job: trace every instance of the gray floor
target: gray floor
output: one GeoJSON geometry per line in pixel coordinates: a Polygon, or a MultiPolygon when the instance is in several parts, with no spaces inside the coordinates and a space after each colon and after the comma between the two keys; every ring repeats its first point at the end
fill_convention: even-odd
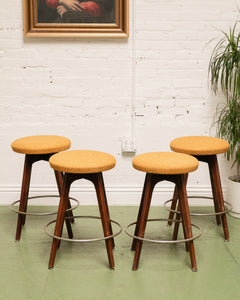
{"type": "MultiPolygon", "coordinates": [[[[170,245],[144,244],[138,271],[131,271],[133,254],[130,250],[131,240],[124,232],[116,238],[116,248],[114,252],[116,267],[114,271],[109,270],[104,242],[88,244],[79,244],[63,242],[58,252],[53,270],[48,270],[48,262],[51,244],[51,240],[43,231],[43,227],[53,217],[28,217],[20,242],[16,243],[14,239],[17,216],[6,207],[1,206],[0,211],[0,234],[1,238],[0,249],[0,299],[114,299],[219,299],[240,299],[240,220],[228,216],[230,236],[230,242],[224,241],[221,227],[215,226],[215,217],[193,217],[192,222],[201,226],[204,231],[203,236],[195,241],[195,245],[198,267],[198,272],[191,272],[189,256],[186,252],[184,244],[170,245]]],[[[94,237],[101,234],[100,223],[95,220],[83,220],[77,219],[73,227],[75,237],[94,237]]],[[[111,218],[117,220],[124,226],[135,220],[137,213],[137,207],[110,207],[111,218]]],[[[168,228],[165,222],[157,223],[150,222],[148,226],[147,236],[154,238],[171,238],[172,228],[168,228]]],[[[98,215],[97,207],[80,207],[74,213],[86,215],[98,215]]],[[[151,207],[151,217],[167,218],[167,213],[163,208],[151,207]]],[[[118,230],[114,225],[114,231],[118,230]]],[[[50,227],[50,231],[54,228],[50,227]]]]}

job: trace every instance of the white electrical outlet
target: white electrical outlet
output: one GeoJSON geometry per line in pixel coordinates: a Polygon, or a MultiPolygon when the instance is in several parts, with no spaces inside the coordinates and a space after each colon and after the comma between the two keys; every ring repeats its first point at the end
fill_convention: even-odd
{"type": "Polygon", "coordinates": [[[135,153],[136,151],[136,139],[133,137],[124,137],[122,140],[122,152],[135,153]]]}

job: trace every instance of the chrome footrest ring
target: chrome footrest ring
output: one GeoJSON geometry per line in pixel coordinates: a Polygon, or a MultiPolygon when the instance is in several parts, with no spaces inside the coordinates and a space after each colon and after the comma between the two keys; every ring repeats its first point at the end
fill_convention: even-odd
{"type": "MultiPolygon", "coordinates": [[[[125,233],[129,236],[135,239],[148,242],[157,243],[171,244],[185,242],[193,241],[201,236],[203,232],[201,228],[198,226],[194,224],[192,224],[190,225],[198,229],[200,232],[199,234],[187,239],[177,240],[160,240],[144,238],[139,237],[132,234],[128,232],[128,228],[136,224],[138,222],[132,222],[134,223],[130,223],[125,229],[125,233]]],[[[170,221],[175,222],[182,223],[182,221],[173,219],[148,219],[147,222],[158,221],[170,221]]]]}
{"type": "MultiPolygon", "coordinates": [[[[19,214],[26,215],[40,216],[53,215],[57,214],[57,212],[52,212],[40,213],[22,212],[14,208],[14,205],[20,202],[20,200],[18,200],[10,204],[9,208],[14,212],[19,214]]],[[[60,198],[60,196],[58,195],[43,195],[41,196],[37,196],[29,197],[28,200],[34,199],[45,198],[60,198]]],[[[71,208],[66,210],[67,212],[71,211],[75,209],[79,206],[79,201],[76,199],[72,197],[69,197],[69,199],[77,203],[76,204],[76,205],[71,207],[71,208]]]]}
{"type": "MultiPolygon", "coordinates": [[[[101,241],[110,239],[115,237],[119,235],[122,231],[123,230],[122,227],[117,221],[111,220],[109,221],[117,225],[120,229],[117,233],[110,235],[106,237],[97,238],[89,239],[73,239],[60,237],[53,235],[55,234],[51,234],[47,231],[47,227],[52,224],[56,222],[56,220],[52,220],[54,221],[50,221],[44,228],[45,233],[50,237],[53,238],[60,240],[74,242],[84,243],[101,241]]],[[[64,218],[64,220],[68,219],[79,218],[92,219],[96,219],[101,220],[101,218],[97,216],[74,216],[72,217],[68,217],[64,218]]]]}
{"type": "MultiPolygon", "coordinates": [[[[229,202],[225,201],[224,200],[224,204],[227,206],[228,206],[223,212],[219,212],[205,213],[198,213],[190,212],[190,215],[193,216],[213,216],[225,214],[231,211],[232,210],[232,206],[229,202]]],[[[173,201],[173,199],[171,199],[166,201],[165,201],[163,205],[165,209],[171,212],[175,213],[180,214],[180,212],[172,209],[167,206],[168,203],[173,201]]],[[[213,200],[213,198],[212,197],[202,196],[188,196],[188,199],[199,198],[205,199],[209,199],[213,200]]]]}

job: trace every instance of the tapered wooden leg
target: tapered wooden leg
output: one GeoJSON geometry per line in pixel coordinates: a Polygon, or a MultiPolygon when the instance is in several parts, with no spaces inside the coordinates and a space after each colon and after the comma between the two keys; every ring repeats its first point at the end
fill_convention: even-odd
{"type": "MultiPolygon", "coordinates": [[[[149,173],[147,177],[146,177],[144,193],[142,197],[141,218],[139,219],[138,226],[138,232],[137,236],[143,238],[145,232],[150,205],[153,191],[155,184],[154,180],[153,179],[154,175],[149,173]]],[[[143,241],[139,240],[136,240],[135,245],[135,255],[132,269],[137,271],[139,262],[142,246],[143,241]]]]}
{"type": "MultiPolygon", "coordinates": [[[[63,177],[62,173],[54,170],[56,180],[58,188],[59,194],[60,196],[61,194],[63,183],[63,177]]],[[[74,220],[72,219],[66,219],[65,221],[69,238],[72,239],[73,237],[73,235],[71,225],[71,220],[74,220]]],[[[72,217],[72,211],[68,211],[67,213],[66,211],[66,217],[72,217]]],[[[70,201],[68,198],[67,204],[67,208],[71,207],[70,201]]]]}
{"type": "MultiPolygon", "coordinates": [[[[216,213],[220,212],[219,209],[218,200],[215,187],[213,174],[212,173],[214,172],[211,172],[211,166],[212,166],[211,162],[208,162],[209,171],[210,175],[212,191],[214,204],[215,211],[216,213]]],[[[216,219],[217,225],[221,225],[221,219],[220,215],[216,215],[216,219]]]]}
{"type": "MultiPolygon", "coordinates": [[[[224,204],[222,189],[220,177],[219,169],[216,155],[213,155],[209,161],[209,167],[210,175],[212,179],[212,187],[214,192],[213,192],[217,200],[216,201],[219,211],[220,212],[224,212],[225,209],[224,204]]],[[[226,241],[229,241],[229,235],[227,222],[227,218],[225,213],[221,215],[221,218],[223,227],[224,237],[226,241]]]]}
{"type": "MultiPolygon", "coordinates": [[[[178,194],[176,184],[175,186],[172,202],[171,206],[171,210],[176,210],[177,206],[178,198],[178,194]]],[[[170,220],[168,222],[168,226],[171,226],[173,221],[170,221],[174,219],[174,215],[175,213],[172,211],[170,211],[168,219],[169,218],[170,220]]],[[[187,183],[188,177],[188,173],[186,174],[184,174],[184,179],[186,185],[187,183]]],[[[177,226],[176,223],[175,221],[175,226],[177,226]]],[[[177,217],[178,214],[176,214],[176,217],[177,217]]]]}
{"type": "MultiPolygon", "coordinates": [[[[67,208],[67,204],[69,197],[69,191],[71,183],[68,179],[68,174],[65,174],[63,182],[63,186],[61,195],[60,200],[59,206],[56,223],[55,226],[54,235],[58,237],[61,237],[64,220],[66,208],[67,208]]],[[[57,249],[59,245],[59,240],[55,238],[53,238],[52,246],[50,255],[49,264],[49,269],[53,268],[57,249]]]]}
{"type": "MultiPolygon", "coordinates": [[[[176,186],[175,187],[174,192],[171,205],[171,210],[176,210],[178,197],[178,194],[176,186]]],[[[168,226],[171,226],[173,221],[171,221],[174,217],[174,212],[172,211],[170,211],[169,216],[168,226]]]]}
{"type": "MultiPolygon", "coordinates": [[[[136,236],[138,236],[139,226],[140,220],[142,219],[142,215],[143,203],[144,203],[143,199],[145,194],[146,186],[146,185],[148,181],[149,174],[147,173],[145,177],[144,188],[143,186],[142,196],[140,204],[139,209],[137,220],[134,234],[136,236]]],[[[133,239],[131,250],[134,251],[135,251],[136,239],[133,239]]]]}
{"type": "MultiPolygon", "coordinates": [[[[177,222],[181,220],[181,215],[180,202],[178,202],[178,205],[177,210],[179,213],[180,214],[176,214],[176,219],[175,217],[176,223],[175,221],[173,236],[173,240],[177,240],[179,229],[180,222],[177,222]]],[[[186,250],[188,253],[188,244],[189,243],[185,242],[186,250]]],[[[186,238],[185,229],[183,225],[183,230],[185,240],[186,238]]]]}
{"type": "MultiPolygon", "coordinates": [[[[109,220],[110,234],[113,235],[112,224],[111,225],[109,210],[107,200],[105,187],[102,173],[99,173],[99,177],[101,184],[103,188],[104,196],[105,204],[107,215],[107,219],[109,220]]],[[[111,239],[112,244],[112,248],[114,249],[115,245],[114,239],[111,239]]]]}
{"type": "MultiPolygon", "coordinates": [[[[177,186],[179,195],[180,206],[182,215],[182,219],[184,228],[185,236],[187,238],[191,238],[193,237],[192,232],[190,217],[189,207],[188,204],[186,188],[184,177],[184,175],[180,175],[176,178],[178,178],[177,182],[177,186]]],[[[192,241],[187,242],[187,243],[190,256],[192,269],[193,271],[197,271],[197,265],[196,261],[194,245],[193,241],[192,241]]]]}
{"type": "MultiPolygon", "coordinates": [[[[175,219],[177,222],[175,222],[173,236],[173,240],[177,240],[179,228],[180,222],[178,222],[181,218],[181,213],[179,200],[178,202],[177,211],[180,213],[176,213],[176,217],[175,219]]],[[[184,183],[186,186],[187,182],[188,174],[184,174],[184,183]]],[[[184,238],[186,238],[185,229],[184,231],[184,227],[183,225],[184,238]]],[[[188,245],[189,244],[185,243],[186,247],[186,251],[188,251],[188,245]]],[[[176,185],[175,188],[177,191],[176,185]]],[[[178,196],[178,193],[177,194],[178,196]]]]}
{"type": "Polygon", "coordinates": [[[177,211],[180,213],[176,214],[175,220],[178,222],[175,222],[174,226],[173,239],[173,240],[177,240],[179,228],[179,224],[181,224],[177,221],[180,221],[181,217],[180,212],[180,203],[178,203],[177,211]]]}
{"type": "MultiPolygon", "coordinates": [[[[29,155],[25,155],[25,159],[24,166],[22,183],[20,200],[19,211],[22,212],[26,212],[27,208],[27,204],[29,191],[30,182],[32,166],[32,161],[30,156],[29,155]]],[[[17,227],[16,234],[16,238],[15,236],[16,241],[20,241],[22,227],[25,223],[25,215],[19,214],[18,215],[17,227]]]]}
{"type": "MultiPolygon", "coordinates": [[[[56,180],[58,188],[59,194],[60,195],[61,195],[61,191],[63,183],[63,174],[64,173],[60,172],[54,170],[56,180]]],[[[73,217],[73,213],[72,210],[68,212],[67,211],[67,216],[69,217],[73,217]]],[[[67,209],[71,209],[71,204],[70,199],[68,200],[67,209]]],[[[74,223],[74,218],[73,218],[69,220],[72,222],[70,223],[74,223]]]]}
{"type": "MultiPolygon", "coordinates": [[[[107,204],[107,200],[105,196],[105,189],[103,185],[102,174],[98,173],[94,175],[93,182],[95,186],[98,202],[99,209],[101,218],[104,235],[106,237],[111,235],[112,233],[112,229],[110,225],[110,220],[108,208],[107,204]]],[[[109,263],[110,269],[114,269],[113,247],[114,244],[113,239],[109,239],[105,240],[109,263]]]]}

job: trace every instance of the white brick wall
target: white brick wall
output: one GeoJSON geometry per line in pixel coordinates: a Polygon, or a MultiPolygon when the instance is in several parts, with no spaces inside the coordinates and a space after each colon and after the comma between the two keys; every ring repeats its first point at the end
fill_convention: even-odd
{"type": "MultiPolygon", "coordinates": [[[[135,132],[137,141],[137,153],[169,150],[169,142],[175,137],[185,135],[214,135],[215,131],[211,127],[214,111],[219,99],[212,96],[209,90],[207,76],[208,62],[213,44],[206,47],[207,41],[220,36],[218,29],[228,30],[237,17],[237,6],[240,1],[228,0],[194,0],[135,0],[135,14],[133,14],[133,1],[130,0],[130,39],[84,38],[32,38],[24,39],[23,34],[22,9],[22,0],[8,0],[1,3],[0,16],[0,136],[1,157],[0,204],[6,204],[19,198],[23,161],[23,156],[12,152],[10,146],[12,141],[22,136],[38,134],[57,134],[69,137],[72,141],[72,149],[94,149],[112,153],[117,159],[117,165],[115,169],[105,173],[105,180],[110,204],[133,204],[138,203],[144,175],[132,169],[131,162],[132,156],[124,156],[121,152],[121,138],[135,132]],[[133,102],[135,106],[135,116],[132,129],[133,102]]],[[[32,183],[34,193],[51,192],[56,190],[53,175],[44,162],[34,169],[32,183]]],[[[206,167],[202,164],[199,170],[190,176],[189,189],[194,193],[209,193],[210,187],[206,167]]],[[[80,198],[82,203],[95,203],[92,189],[86,182],[74,184],[74,193],[80,198]],[[80,197],[79,190],[84,193],[86,197],[80,197]]],[[[154,199],[155,203],[160,203],[170,197],[172,187],[168,182],[158,186],[158,192],[154,199]]],[[[223,184],[227,174],[233,172],[222,156],[219,157],[223,184]]]]}

